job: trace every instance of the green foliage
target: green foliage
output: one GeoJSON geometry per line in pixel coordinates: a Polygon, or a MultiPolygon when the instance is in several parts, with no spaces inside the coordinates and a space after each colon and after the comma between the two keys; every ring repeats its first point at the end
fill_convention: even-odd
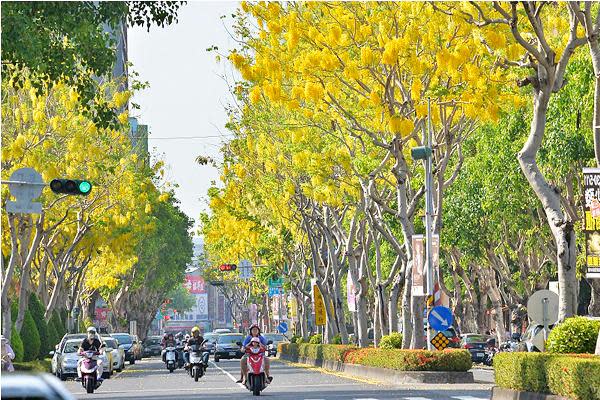
{"type": "Polygon", "coordinates": [[[163,26],[176,22],[176,18],[181,2],[149,2],[139,1],[117,2],[95,2],[89,1],[67,2],[44,1],[40,2],[2,2],[1,11],[2,38],[1,43],[2,73],[10,64],[28,68],[41,78],[34,83],[39,88],[43,85],[42,80],[48,80],[51,84],[63,77],[70,78],[80,94],[89,114],[98,125],[106,126],[117,123],[116,116],[119,110],[111,109],[108,104],[97,96],[98,84],[91,75],[102,76],[111,75],[117,44],[114,36],[105,31],[103,24],[107,25],[115,32],[121,29],[120,25],[127,20],[130,26],[145,26],[149,29],[152,24],[163,26]]]}
{"type": "Polygon", "coordinates": [[[379,347],[383,349],[400,349],[402,348],[402,344],[403,336],[401,333],[395,332],[388,335],[383,336],[380,342],[379,347]]]}
{"type": "Polygon", "coordinates": [[[13,364],[16,371],[25,371],[39,373],[51,373],[51,358],[46,358],[44,359],[36,360],[28,362],[18,362],[13,364]]]}
{"type": "Polygon", "coordinates": [[[20,333],[24,348],[24,352],[23,361],[31,361],[35,360],[39,356],[41,343],[39,334],[34,320],[29,310],[26,310],[24,319],[22,327],[20,333]]]}
{"type": "Polygon", "coordinates": [[[53,319],[50,319],[47,324],[48,330],[48,342],[50,346],[49,351],[53,351],[55,348],[54,346],[59,343],[62,338],[59,334],[56,329],[56,327],[52,320],[53,319]]]}
{"type": "Polygon", "coordinates": [[[67,331],[65,325],[62,321],[60,314],[57,310],[54,310],[53,312],[50,320],[52,324],[53,324],[57,334],[57,340],[55,344],[59,342],[67,331]]]}
{"type": "Polygon", "coordinates": [[[316,335],[312,335],[309,339],[309,343],[312,344],[321,344],[322,342],[322,334],[314,334],[316,335]]]}
{"type": "Polygon", "coordinates": [[[10,344],[12,348],[15,353],[15,357],[14,361],[19,362],[23,361],[24,351],[23,342],[18,331],[17,330],[14,323],[13,323],[11,331],[11,337],[10,344]]]}
{"type": "Polygon", "coordinates": [[[174,286],[171,292],[167,293],[167,298],[173,299],[169,306],[169,307],[175,310],[179,313],[183,313],[191,310],[194,306],[196,301],[194,296],[181,284],[174,286]]]}
{"type": "Polygon", "coordinates": [[[44,308],[39,298],[35,293],[31,293],[28,306],[38,331],[40,339],[40,347],[39,354],[43,356],[47,355],[52,349],[54,344],[53,340],[50,336],[49,327],[44,316],[44,308]]]}
{"type": "Polygon", "coordinates": [[[342,339],[340,334],[336,334],[332,339],[332,343],[330,344],[334,344],[338,345],[342,344],[342,339]]]}
{"type": "Polygon", "coordinates": [[[600,357],[589,355],[567,355],[540,353],[507,352],[497,354],[494,358],[495,381],[498,386],[518,390],[543,393],[550,393],[567,397],[573,399],[600,399],[600,357]]]}
{"type": "Polygon", "coordinates": [[[348,363],[404,371],[466,371],[472,367],[471,354],[465,350],[428,351],[424,350],[407,350],[372,348],[358,348],[354,346],[347,345],[297,344],[279,344],[278,352],[281,357],[293,360],[297,360],[302,357],[314,360],[323,360],[348,363]]]}
{"type": "Polygon", "coordinates": [[[548,337],[546,345],[547,351],[551,353],[587,353],[594,354],[596,342],[600,329],[600,321],[578,316],[566,319],[566,320],[552,329],[548,337]]]}

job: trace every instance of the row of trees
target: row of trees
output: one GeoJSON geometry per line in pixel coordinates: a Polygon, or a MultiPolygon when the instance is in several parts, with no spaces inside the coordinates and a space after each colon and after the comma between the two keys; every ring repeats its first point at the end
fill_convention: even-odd
{"type": "MultiPolygon", "coordinates": [[[[353,324],[360,345],[366,345],[368,326],[374,326],[376,339],[398,328],[398,318],[402,319],[404,347],[423,347],[423,297],[411,297],[413,257],[412,236],[423,232],[424,186],[422,165],[411,160],[410,148],[422,144],[430,115],[433,129],[434,233],[441,234],[440,285],[449,298],[462,331],[479,331],[494,327],[500,336],[506,331],[504,314],[509,309],[517,323],[532,292],[559,277],[561,320],[577,313],[579,277],[583,261],[576,263],[581,201],[580,171],[583,166],[593,165],[597,128],[590,134],[598,114],[597,50],[598,41],[597,4],[498,3],[444,3],[242,4],[233,30],[240,46],[227,56],[242,76],[231,87],[237,101],[229,107],[229,129],[237,136],[223,148],[222,180],[225,188],[210,190],[212,216],[204,216],[203,226],[208,252],[215,263],[246,258],[271,265],[287,278],[289,291],[298,299],[301,334],[306,336],[310,305],[310,278],[315,279],[327,303],[326,341],[339,334],[347,342],[347,325],[353,324]],[[356,315],[347,314],[345,290],[347,278],[355,282],[356,315]]],[[[600,289],[595,282],[590,312],[598,313],[600,289]]]]}
{"type": "MultiPolygon", "coordinates": [[[[89,323],[94,319],[96,299],[101,295],[113,310],[113,328],[127,330],[129,320],[138,320],[138,334],[143,338],[157,310],[174,286],[183,281],[186,267],[192,256],[192,245],[189,232],[192,222],[179,209],[168,182],[164,182],[161,161],[151,163],[148,155],[132,145],[128,108],[131,91],[125,90],[129,84],[133,91],[145,86],[124,76],[113,78],[111,66],[115,59],[114,38],[106,32],[106,26],[116,29],[128,20],[133,25],[169,24],[174,20],[178,6],[170,2],[150,6],[135,2],[107,5],[84,2],[66,4],[48,3],[2,5],[2,26],[17,44],[22,39],[24,46],[5,46],[3,35],[2,120],[2,179],[6,180],[15,169],[31,166],[41,173],[46,182],[58,177],[85,178],[91,181],[93,188],[88,196],[56,195],[45,189],[38,201],[44,206],[40,215],[2,214],[2,333],[9,338],[14,330],[29,338],[28,315],[35,294],[37,315],[41,306],[43,318],[48,321],[56,315],[62,315],[61,326],[76,307],[82,310],[81,320],[89,323]],[[45,27],[30,33],[23,26],[45,27]],[[43,51],[34,51],[42,43],[50,43],[43,51]],[[97,53],[91,50],[98,47],[108,50],[97,53]],[[65,50],[70,54],[66,62],[63,58],[65,50]]],[[[2,185],[2,205],[10,198],[8,188],[2,185]]],[[[48,343],[43,343],[39,354],[46,354],[48,343]]],[[[46,335],[52,347],[56,339],[54,335],[46,335]]],[[[44,329],[38,326],[40,336],[44,329]]]]}

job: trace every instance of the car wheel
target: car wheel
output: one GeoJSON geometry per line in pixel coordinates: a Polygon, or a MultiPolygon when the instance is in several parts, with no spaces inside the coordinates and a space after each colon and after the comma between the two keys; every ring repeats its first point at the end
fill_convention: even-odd
{"type": "Polygon", "coordinates": [[[214,359],[214,361],[217,362],[219,362],[219,356],[218,358],[215,354],[214,359]]]}
{"type": "Polygon", "coordinates": [[[57,377],[62,381],[66,381],[66,376],[61,372],[63,371],[57,371],[57,377]]]}
{"type": "Polygon", "coordinates": [[[132,358],[133,359],[130,359],[129,363],[131,364],[129,365],[134,365],[136,360],[134,359],[136,358],[132,358]]]}

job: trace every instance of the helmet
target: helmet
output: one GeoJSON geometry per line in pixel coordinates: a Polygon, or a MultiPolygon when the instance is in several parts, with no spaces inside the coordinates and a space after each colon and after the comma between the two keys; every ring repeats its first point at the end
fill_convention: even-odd
{"type": "Polygon", "coordinates": [[[90,334],[90,333],[96,335],[97,333],[97,331],[95,327],[93,326],[91,326],[87,328],[87,333],[90,334]]]}
{"type": "Polygon", "coordinates": [[[190,335],[188,334],[185,335],[185,340],[188,340],[190,337],[190,335]]]}
{"type": "Polygon", "coordinates": [[[195,332],[201,333],[200,332],[200,330],[198,326],[194,326],[191,331],[192,335],[192,337],[195,332]]]}
{"type": "Polygon", "coordinates": [[[249,332],[250,334],[253,328],[257,328],[259,333],[259,335],[261,331],[259,326],[257,325],[259,324],[255,324],[251,325],[249,329],[249,332]]]}
{"type": "Polygon", "coordinates": [[[250,340],[250,344],[255,343],[261,344],[260,343],[260,339],[258,337],[254,337],[250,340]]]}

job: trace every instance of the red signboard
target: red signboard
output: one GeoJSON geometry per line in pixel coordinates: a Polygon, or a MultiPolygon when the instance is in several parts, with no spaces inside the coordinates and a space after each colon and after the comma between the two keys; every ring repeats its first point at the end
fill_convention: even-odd
{"type": "Polygon", "coordinates": [[[109,308],[96,308],[95,310],[95,314],[96,320],[101,321],[102,321],[106,320],[108,316],[109,308]]]}
{"type": "Polygon", "coordinates": [[[190,275],[186,275],[184,286],[186,287],[191,294],[201,294],[206,293],[206,288],[205,283],[202,277],[190,275]]]}

